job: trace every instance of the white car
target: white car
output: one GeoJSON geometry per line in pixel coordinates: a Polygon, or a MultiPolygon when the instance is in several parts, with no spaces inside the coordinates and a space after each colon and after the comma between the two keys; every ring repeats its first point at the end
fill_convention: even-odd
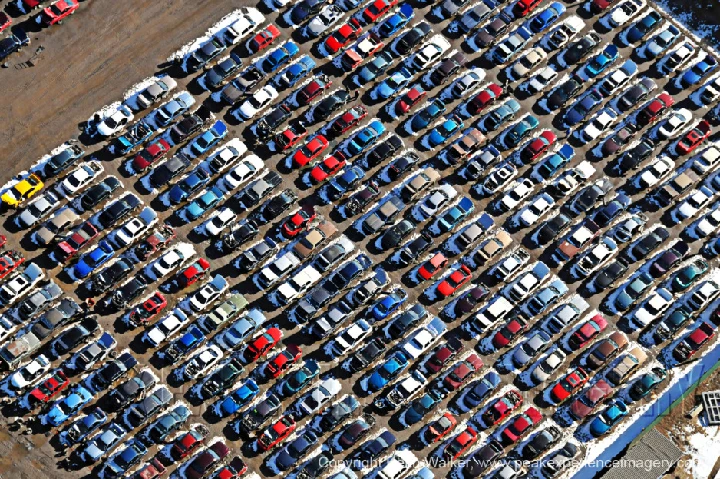
{"type": "Polygon", "coordinates": [[[498,202],[498,206],[505,211],[509,211],[513,209],[532,193],[535,184],[528,178],[523,178],[512,185],[498,202]]]}
{"type": "Polygon", "coordinates": [[[217,174],[234,164],[239,158],[247,152],[247,147],[239,138],[233,138],[226,143],[207,158],[206,162],[211,172],[217,174]]]}
{"type": "Polygon", "coordinates": [[[440,34],[436,34],[427,42],[414,54],[407,60],[407,65],[417,72],[427,69],[432,63],[438,59],[447,51],[451,48],[451,44],[440,34]]]}
{"type": "Polygon", "coordinates": [[[417,457],[409,450],[405,449],[403,450],[396,450],[393,454],[384,464],[377,474],[378,479],[399,479],[405,475],[418,461],[417,457]]]}
{"type": "Polygon", "coordinates": [[[338,395],[342,391],[342,386],[338,380],[333,378],[328,378],[323,381],[306,396],[298,405],[298,409],[306,416],[312,415],[321,409],[326,404],[338,395]]]}
{"type": "Polygon", "coordinates": [[[585,278],[605,265],[618,251],[618,245],[610,236],[605,236],[600,239],[598,244],[588,249],[581,253],[572,268],[571,273],[575,278],[585,278]]]}
{"type": "Polygon", "coordinates": [[[697,214],[699,210],[709,203],[715,193],[704,185],[698,188],[677,207],[675,212],[676,218],[683,220],[691,218],[697,214]]]}
{"type": "Polygon", "coordinates": [[[153,83],[148,86],[138,93],[136,99],[136,106],[141,109],[147,108],[161,99],[166,97],[177,85],[176,81],[168,75],[165,75],[158,78],[155,78],[153,83]]]}
{"type": "Polygon", "coordinates": [[[7,306],[13,303],[28,292],[40,281],[46,276],[40,267],[33,263],[30,263],[23,272],[16,275],[0,287],[0,303],[7,306]]]}
{"type": "Polygon", "coordinates": [[[236,110],[237,114],[243,119],[247,120],[251,119],[271,104],[278,96],[277,90],[271,85],[265,85],[257,91],[236,110]]]}
{"type": "Polygon", "coordinates": [[[607,18],[608,23],[614,28],[624,25],[631,19],[635,17],[646,5],[646,0],[627,0],[618,4],[610,13],[607,18]]]}
{"type": "Polygon", "coordinates": [[[32,201],[15,219],[15,223],[21,228],[28,228],[34,225],[41,220],[49,215],[53,211],[60,206],[61,202],[59,198],[51,191],[48,191],[43,194],[32,201]]]}
{"type": "Polygon", "coordinates": [[[692,120],[692,113],[688,110],[684,108],[673,111],[670,116],[659,126],[657,134],[662,139],[671,139],[679,135],[683,130],[692,120]]]}
{"type": "Polygon", "coordinates": [[[157,347],[165,341],[177,333],[185,324],[188,320],[188,316],[181,309],[177,308],[157,322],[154,327],[147,332],[143,337],[144,341],[154,347],[157,347]]]}
{"type": "Polygon", "coordinates": [[[28,386],[32,384],[40,378],[43,374],[49,370],[51,365],[46,356],[44,355],[40,355],[22,367],[17,371],[11,374],[7,379],[8,386],[15,391],[21,391],[28,386]]]}
{"type": "Polygon", "coordinates": [[[646,326],[656,319],[672,305],[674,300],[672,293],[664,288],[658,288],[649,294],[646,299],[634,312],[632,316],[633,321],[637,323],[642,327],[646,326]]]}
{"type": "Polygon", "coordinates": [[[493,195],[512,180],[518,173],[517,168],[510,161],[496,166],[490,174],[486,177],[481,186],[481,189],[484,194],[489,196],[493,195]]]}
{"type": "Polygon", "coordinates": [[[341,331],[336,337],[332,348],[335,354],[339,356],[347,353],[359,345],[358,344],[372,332],[372,327],[363,318],[341,331]]]}
{"type": "Polygon", "coordinates": [[[213,279],[201,287],[202,288],[194,293],[189,300],[189,305],[192,310],[196,312],[199,312],[205,309],[228,289],[228,284],[224,277],[220,275],[216,275],[213,279]]]}
{"type": "Polygon", "coordinates": [[[183,372],[185,378],[189,379],[196,378],[210,369],[222,358],[223,354],[222,350],[217,345],[213,344],[204,346],[196,353],[192,357],[185,366],[183,372]]]}
{"type": "Polygon", "coordinates": [[[577,189],[580,185],[585,183],[594,173],[595,169],[589,161],[585,160],[575,167],[568,170],[561,174],[552,184],[553,189],[560,195],[567,196],[577,189]]]}
{"type": "Polygon", "coordinates": [[[225,228],[236,221],[237,216],[231,208],[227,207],[223,207],[219,211],[215,211],[206,223],[205,230],[207,234],[213,237],[217,237],[225,228]]]}
{"type": "Polygon", "coordinates": [[[534,47],[522,55],[510,68],[511,77],[515,80],[519,80],[524,78],[534,69],[547,58],[547,54],[541,47],[534,47]]]}
{"type": "Polygon", "coordinates": [[[611,97],[617,93],[621,89],[626,86],[629,81],[637,74],[638,69],[632,60],[628,60],[622,65],[605,76],[602,80],[598,82],[601,91],[605,97],[611,97]]]}
{"type": "Polygon", "coordinates": [[[676,71],[681,68],[694,56],[696,49],[690,42],[685,42],[674,49],[659,61],[656,63],[658,71],[662,74],[668,75],[676,71]]]}
{"type": "Polygon", "coordinates": [[[563,47],[574,38],[585,26],[585,22],[578,16],[574,15],[567,18],[561,23],[551,30],[540,43],[541,45],[544,42],[550,50],[557,50],[563,47]]]}
{"type": "Polygon", "coordinates": [[[240,17],[227,27],[224,33],[224,39],[231,44],[236,44],[245,37],[258,28],[265,20],[264,16],[257,8],[246,8],[240,13],[240,17]]]}
{"type": "Polygon", "coordinates": [[[432,344],[438,339],[441,333],[436,330],[433,326],[433,321],[437,322],[438,318],[435,318],[427,325],[418,328],[403,342],[399,349],[414,359],[418,358],[429,349],[432,344]]]}
{"type": "Polygon", "coordinates": [[[452,82],[448,89],[451,96],[455,99],[461,99],[477,88],[478,88],[485,78],[486,72],[481,68],[473,68],[452,82]]]}
{"type": "Polygon", "coordinates": [[[527,81],[526,86],[527,91],[533,94],[539,93],[545,89],[557,78],[558,74],[556,70],[551,66],[546,66],[537,73],[529,80],[527,81]]]}
{"type": "Polygon", "coordinates": [[[187,261],[193,257],[196,253],[194,247],[188,243],[180,243],[165,253],[153,263],[152,268],[153,272],[158,279],[162,278],[181,267],[187,261]]]}
{"type": "Polygon", "coordinates": [[[444,184],[432,189],[418,206],[420,212],[425,218],[429,218],[436,214],[439,210],[448,204],[451,200],[457,196],[458,192],[453,186],[444,184]]]}
{"type": "Polygon", "coordinates": [[[104,171],[103,166],[98,161],[94,160],[83,164],[68,174],[61,184],[63,189],[68,196],[72,196],[95,179],[98,175],[104,171]]]}
{"type": "Polygon", "coordinates": [[[241,161],[238,165],[233,168],[223,177],[223,182],[227,193],[238,188],[252,178],[258,175],[258,173],[264,170],[264,161],[254,154],[250,154],[241,161]]]}
{"type": "Polygon", "coordinates": [[[340,20],[344,16],[345,12],[340,8],[333,4],[328,4],[309,22],[304,31],[307,37],[317,37],[321,35],[340,20]]]}
{"type": "Polygon", "coordinates": [[[109,116],[105,118],[97,124],[96,129],[98,134],[104,137],[111,136],[125,128],[134,117],[132,110],[124,104],[121,104],[116,111],[109,116]]]}
{"type": "Polygon", "coordinates": [[[636,177],[635,183],[638,188],[649,188],[658,184],[672,172],[675,168],[675,164],[673,160],[663,155],[655,159],[643,170],[636,177]]]}
{"type": "Polygon", "coordinates": [[[583,142],[586,143],[590,142],[596,139],[601,135],[615,122],[618,117],[614,110],[608,107],[599,111],[592,120],[589,121],[583,128],[580,133],[580,137],[583,142]]]}
{"type": "Polygon", "coordinates": [[[710,235],[717,231],[720,226],[720,209],[718,203],[716,203],[713,208],[700,219],[695,228],[696,234],[701,237],[709,236],[710,235]]]}
{"type": "Polygon", "coordinates": [[[550,211],[555,204],[555,200],[548,193],[544,192],[535,197],[515,215],[515,223],[528,227],[533,225],[539,221],[544,215],[550,211]]]}
{"type": "Polygon", "coordinates": [[[532,377],[537,383],[541,383],[545,381],[556,371],[561,367],[567,355],[560,349],[556,349],[538,364],[532,372],[532,377]]]}
{"type": "Polygon", "coordinates": [[[158,218],[156,213],[151,207],[145,207],[139,214],[137,217],[131,219],[118,229],[114,237],[114,241],[120,248],[130,245],[140,238],[149,228],[157,222],[158,218]]]}

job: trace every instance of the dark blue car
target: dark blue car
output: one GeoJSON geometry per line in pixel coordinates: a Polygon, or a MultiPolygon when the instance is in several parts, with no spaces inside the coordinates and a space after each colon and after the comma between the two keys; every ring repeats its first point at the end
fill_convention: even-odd
{"type": "Polygon", "coordinates": [[[309,74],[316,65],[315,61],[310,56],[305,55],[296,62],[289,66],[277,75],[277,79],[275,82],[280,88],[288,88],[296,84],[300,80],[309,74]]]}
{"type": "Polygon", "coordinates": [[[400,6],[399,12],[394,14],[385,20],[383,23],[378,26],[377,31],[379,37],[384,39],[390,37],[402,29],[414,16],[414,11],[411,5],[404,3],[400,6]]]}
{"type": "Polygon", "coordinates": [[[638,42],[643,39],[656,27],[662,22],[662,18],[659,13],[653,10],[647,15],[638,21],[631,27],[626,36],[627,42],[631,44],[638,42]]]}
{"type": "Polygon", "coordinates": [[[717,68],[717,61],[712,55],[708,55],[701,60],[682,75],[681,82],[684,87],[698,84],[699,82],[711,72],[717,68]]]}
{"type": "Polygon", "coordinates": [[[581,122],[596,108],[600,105],[603,100],[603,96],[597,88],[592,88],[587,92],[565,113],[564,120],[564,124],[568,127],[576,125],[581,122]]]}
{"type": "Polygon", "coordinates": [[[566,9],[562,3],[558,2],[554,2],[549,7],[538,14],[528,22],[528,28],[535,34],[539,33],[545,30],[561,16],[565,13],[566,9]]]}
{"type": "Polygon", "coordinates": [[[297,45],[291,41],[288,41],[282,46],[271,52],[264,57],[261,63],[261,68],[264,73],[271,73],[275,71],[290,60],[294,56],[299,53],[299,49],[297,45]]]}
{"type": "Polygon", "coordinates": [[[259,387],[253,379],[247,379],[243,385],[233,391],[226,397],[220,400],[217,404],[214,409],[215,414],[220,417],[228,417],[238,412],[241,408],[249,403],[259,392],[259,387]]]}
{"type": "Polygon", "coordinates": [[[98,245],[96,248],[82,256],[74,268],[74,275],[78,278],[85,278],[87,277],[100,266],[104,264],[115,255],[115,251],[107,241],[103,240],[98,245]]]}
{"type": "Polygon", "coordinates": [[[208,183],[211,177],[207,171],[200,167],[199,167],[171,188],[168,195],[171,203],[174,204],[178,204],[185,200],[208,183]]]}
{"type": "Polygon", "coordinates": [[[410,131],[411,129],[414,134],[425,128],[432,122],[444,114],[446,110],[444,102],[439,99],[435,99],[424,108],[413,116],[410,120],[409,125],[410,131]]]}

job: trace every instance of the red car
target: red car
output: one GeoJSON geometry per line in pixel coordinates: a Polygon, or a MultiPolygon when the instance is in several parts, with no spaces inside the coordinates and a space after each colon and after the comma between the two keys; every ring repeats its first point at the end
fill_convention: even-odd
{"type": "Polygon", "coordinates": [[[324,75],[319,78],[313,80],[302,88],[296,95],[296,101],[301,106],[306,106],[318,97],[332,85],[332,81],[328,80],[324,75]]]}
{"type": "Polygon", "coordinates": [[[303,167],[309,164],[315,160],[328,148],[329,144],[328,140],[322,135],[319,134],[314,136],[302,147],[295,152],[292,158],[293,164],[299,167],[303,167]]]}
{"type": "Polygon", "coordinates": [[[437,253],[422,265],[418,270],[418,275],[424,280],[428,280],[446,267],[449,261],[442,253],[437,253]]]}
{"type": "Polygon", "coordinates": [[[59,0],[43,10],[41,14],[40,13],[41,23],[45,26],[49,26],[61,23],[64,18],[74,13],[79,7],[79,0],[59,0]]]}
{"type": "Polygon", "coordinates": [[[230,450],[228,447],[222,440],[218,440],[191,460],[185,470],[186,477],[190,479],[200,479],[206,476],[206,474],[226,457],[230,454],[230,450]]]}
{"type": "Polygon", "coordinates": [[[639,126],[645,126],[654,122],[662,116],[674,103],[673,97],[666,93],[661,93],[641,110],[636,116],[636,120],[639,126]]]}
{"type": "Polygon", "coordinates": [[[715,329],[710,323],[703,321],[699,326],[679,343],[676,346],[673,351],[673,355],[680,361],[686,361],[691,357],[709,341],[715,336],[715,329]]]}
{"type": "Polygon", "coordinates": [[[597,314],[587,321],[569,338],[568,343],[571,349],[576,350],[583,348],[590,341],[603,331],[606,329],[608,323],[601,314],[597,314]]]}
{"type": "Polygon", "coordinates": [[[300,360],[302,353],[301,348],[293,344],[288,344],[284,350],[279,353],[267,364],[266,369],[267,374],[269,377],[276,378],[281,375],[300,360]]]}
{"type": "Polygon", "coordinates": [[[362,28],[356,19],[351,19],[349,22],[343,25],[330,35],[326,39],[324,43],[325,49],[329,54],[334,54],[336,53],[358,38],[362,30],[362,28]]]}
{"type": "Polygon", "coordinates": [[[570,414],[577,419],[581,420],[588,416],[594,410],[596,406],[612,395],[613,389],[606,381],[601,379],[593,385],[580,397],[573,402],[570,406],[570,414]]]}
{"type": "Polygon", "coordinates": [[[238,479],[247,471],[248,467],[241,457],[237,456],[231,460],[229,464],[223,467],[217,471],[213,477],[215,479],[238,479]]]}
{"type": "Polygon", "coordinates": [[[438,293],[444,298],[448,297],[455,293],[460,288],[471,280],[472,276],[472,272],[467,266],[463,264],[458,269],[453,272],[437,286],[438,293]]]}
{"type": "Polygon", "coordinates": [[[438,372],[453,358],[464,348],[460,339],[456,337],[450,337],[447,342],[435,350],[435,351],[425,362],[425,368],[433,374],[438,372]]]}
{"type": "Polygon", "coordinates": [[[163,139],[159,139],[147,146],[137,154],[133,161],[133,167],[137,170],[142,171],[149,167],[152,164],[165,155],[171,148],[168,142],[163,139]]]}
{"type": "Polygon", "coordinates": [[[506,426],[501,433],[501,436],[505,442],[512,444],[516,443],[520,439],[542,420],[543,416],[536,408],[530,407],[524,412],[516,416],[513,421],[506,426]]]}
{"type": "Polygon", "coordinates": [[[88,246],[99,234],[97,229],[89,220],[78,227],[64,240],[59,243],[54,253],[55,259],[63,263],[67,262],[71,258],[84,248],[88,246]]]}
{"type": "Polygon", "coordinates": [[[443,452],[443,456],[448,460],[456,460],[466,452],[478,439],[478,433],[473,428],[468,426],[465,430],[456,436],[452,441],[448,443],[443,452]]]}
{"type": "Polygon", "coordinates": [[[470,114],[476,115],[489,105],[496,101],[501,96],[503,91],[501,87],[494,83],[492,83],[487,86],[467,104],[467,109],[470,114]]]}
{"type": "Polygon", "coordinates": [[[162,311],[168,304],[166,299],[163,294],[158,292],[134,308],[130,315],[130,321],[135,324],[148,323],[162,311]]]}
{"type": "Polygon", "coordinates": [[[372,4],[365,9],[362,14],[362,19],[368,24],[376,22],[380,18],[387,13],[394,6],[398,4],[398,0],[375,0],[372,4]]]}
{"type": "Polygon", "coordinates": [[[527,329],[528,325],[526,321],[518,316],[509,321],[499,330],[495,333],[492,339],[492,345],[497,349],[499,349],[507,346],[527,329]]]}
{"type": "Polygon", "coordinates": [[[442,439],[456,427],[457,421],[451,413],[445,412],[441,417],[429,424],[426,434],[427,441],[436,442],[442,439]]]}
{"type": "Polygon", "coordinates": [[[483,413],[481,417],[484,423],[488,428],[501,422],[509,416],[509,415],[523,404],[523,399],[519,391],[515,389],[511,389],[502,396],[493,402],[483,413]]]}
{"type": "Polygon", "coordinates": [[[317,216],[314,208],[310,204],[308,207],[304,207],[297,212],[285,221],[282,226],[282,232],[285,236],[290,238],[295,236],[302,231],[306,230],[310,222],[312,222],[317,216]]]}
{"type": "Polygon", "coordinates": [[[179,274],[178,282],[181,288],[185,288],[204,278],[210,268],[210,264],[205,258],[200,258],[195,262],[179,274]]]}
{"type": "Polygon", "coordinates": [[[274,25],[270,24],[248,41],[247,46],[248,51],[252,54],[256,53],[266,48],[274,42],[281,34],[278,28],[274,25]]]}
{"type": "Polygon", "coordinates": [[[678,153],[685,155],[690,153],[693,151],[708,138],[711,132],[711,126],[707,120],[702,120],[698,125],[689,131],[678,141],[677,148],[678,153]]]}
{"type": "Polygon", "coordinates": [[[415,106],[425,99],[427,94],[422,88],[417,86],[412,88],[401,97],[395,106],[396,114],[401,115],[406,113],[415,106]]]}
{"type": "Polygon", "coordinates": [[[582,368],[579,367],[574,370],[572,370],[556,384],[552,388],[550,392],[550,396],[556,404],[562,403],[576,391],[583,387],[590,378],[582,368]]]}
{"type": "Polygon", "coordinates": [[[272,328],[267,329],[268,330],[248,345],[245,351],[245,358],[250,362],[254,361],[263,356],[276,345],[282,336],[282,332],[277,328],[272,328]]]}
{"type": "Polygon", "coordinates": [[[483,367],[483,362],[477,354],[472,354],[464,360],[459,362],[451,372],[444,378],[443,383],[446,388],[451,391],[454,391],[458,389],[470,378],[483,367]]]}
{"type": "Polygon", "coordinates": [[[556,141],[556,135],[549,130],[546,130],[541,133],[539,137],[532,141],[521,150],[520,157],[523,162],[526,163],[532,162],[545,153],[556,141]]]}
{"type": "Polygon", "coordinates": [[[154,253],[166,249],[175,239],[177,235],[173,227],[166,224],[157,231],[148,237],[142,242],[136,246],[135,251],[136,256],[142,261],[144,261],[151,257],[154,253]]]}
{"type": "Polygon", "coordinates": [[[4,12],[0,12],[0,32],[4,31],[7,28],[12,24],[12,19],[4,12]]]}
{"type": "Polygon", "coordinates": [[[527,16],[531,12],[540,4],[542,0],[520,0],[512,7],[512,12],[516,18],[527,16]]]}
{"type": "Polygon", "coordinates": [[[611,5],[614,3],[614,0],[593,0],[591,4],[591,10],[595,13],[599,13],[604,10],[605,10],[611,5]]]}
{"type": "Polygon", "coordinates": [[[297,124],[293,125],[289,125],[285,130],[278,134],[276,136],[274,140],[277,148],[281,151],[283,151],[293,147],[303,138],[307,135],[308,131],[303,124],[297,124]]]}
{"type": "Polygon", "coordinates": [[[175,440],[171,449],[171,453],[172,457],[179,460],[189,456],[202,446],[204,445],[205,440],[208,430],[198,428],[183,434],[175,440]]]}
{"type": "Polygon", "coordinates": [[[0,257],[0,280],[5,278],[11,273],[17,269],[20,265],[24,263],[25,259],[22,254],[14,250],[10,250],[2,253],[0,257]]]}
{"type": "Polygon", "coordinates": [[[289,436],[296,429],[296,422],[291,416],[285,415],[278,420],[277,422],[270,426],[258,437],[257,441],[259,448],[263,451],[268,451],[277,445],[289,436]]]}
{"type": "Polygon", "coordinates": [[[366,107],[359,105],[352,108],[336,119],[331,126],[331,131],[337,135],[342,134],[357,125],[360,121],[366,117],[368,113],[366,107]]]}
{"type": "Polygon", "coordinates": [[[32,406],[36,403],[47,403],[54,399],[57,395],[69,386],[70,382],[66,375],[62,370],[58,370],[58,371],[30,392],[28,396],[28,401],[32,406]]]}
{"type": "Polygon", "coordinates": [[[337,150],[333,155],[327,157],[312,169],[310,173],[311,180],[315,183],[319,183],[336,174],[343,168],[346,166],[346,162],[344,154],[337,150]]]}

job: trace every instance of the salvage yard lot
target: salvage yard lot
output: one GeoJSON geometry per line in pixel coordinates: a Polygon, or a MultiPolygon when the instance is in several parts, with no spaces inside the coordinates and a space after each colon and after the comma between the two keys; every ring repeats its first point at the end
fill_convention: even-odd
{"type": "MultiPolygon", "coordinates": [[[[646,44],[671,21],[634,41],[628,27],[649,11],[640,0],[640,13],[614,29],[608,21],[612,7],[595,14],[586,3],[543,2],[522,18],[512,19],[512,3],[468,2],[452,20],[440,5],[411,1],[413,20],[397,30],[374,28],[399,10],[381,16],[347,0],[326,11],[343,17],[316,39],[302,33],[323,27],[309,17],[295,26],[293,4],[278,8],[237,2],[159,2],[90,0],[60,26],[31,30],[31,46],[8,58],[10,68],[1,72],[5,102],[0,135],[5,169],[0,182],[11,185],[32,170],[46,185],[31,201],[50,191],[48,211],[4,211],[6,246],[43,269],[42,287],[51,280],[78,303],[92,297],[100,328],[115,337],[118,356],[129,350],[138,362],[130,376],[148,367],[156,378],[155,394],[173,394],[166,411],[188,406],[192,414],[180,431],[202,422],[209,445],[220,439],[255,472],[269,478],[303,464],[321,449],[314,446],[286,467],[277,452],[304,433],[341,461],[386,427],[396,439],[394,447],[431,460],[434,476],[481,477],[502,465],[472,474],[465,465],[442,463],[443,450],[452,440],[469,441],[452,457],[466,459],[494,439],[526,459],[540,431],[549,431],[553,452],[570,441],[578,446],[578,461],[594,459],[630,422],[629,417],[598,441],[589,425],[606,404],[591,408],[581,423],[572,417],[570,402],[604,377],[611,383],[618,410],[637,416],[653,398],[634,399],[630,385],[652,370],[668,374],[657,390],[667,387],[680,363],[672,350],[698,325],[706,324],[690,341],[716,329],[718,267],[713,249],[719,221],[713,216],[720,189],[713,135],[694,151],[683,155],[676,142],[704,118],[717,125],[714,113],[720,91],[712,92],[718,67],[696,80],[680,83],[685,71],[711,53],[677,24],[671,47],[646,44]],[[59,264],[59,249],[39,246],[35,232],[65,200],[69,188],[56,181],[92,157],[103,166],[92,185],[111,175],[123,182],[111,198],[136,198],[132,213],[115,222],[101,201],[84,213],[76,197],[69,205],[99,233],[79,256],[108,241],[90,264],[85,257],[59,264]],[[224,418],[218,400],[249,379],[279,396],[297,420],[298,429],[272,452],[258,451],[255,440],[270,421],[246,434],[235,419],[224,418]],[[322,409],[305,396],[320,380],[298,392],[285,383],[298,352],[302,348],[301,364],[315,362],[331,403],[352,392],[372,432],[346,447],[336,431],[323,433],[322,409]],[[209,63],[243,61],[231,78],[257,60],[261,80],[250,92],[264,90],[271,107],[238,101],[230,107],[216,88],[211,95],[203,68],[195,68],[190,53],[211,38],[197,39],[212,26],[210,33],[231,46],[209,63]],[[396,378],[370,374],[381,358],[356,373],[350,357],[374,337],[393,344],[381,357],[394,358],[400,378],[421,377],[412,395],[433,406],[424,416],[406,406],[387,410],[396,378]],[[114,113],[123,99],[130,108],[117,113],[132,125],[144,118],[155,132],[127,153],[97,133],[94,116],[114,113]],[[382,49],[375,37],[348,42],[355,55],[327,54],[323,40],[348,20],[384,36],[382,49]],[[483,412],[511,388],[520,390],[525,403],[496,427],[488,427],[483,412]],[[576,365],[586,369],[591,379],[560,407],[548,390],[576,365]],[[620,329],[629,341],[625,349],[594,367],[585,360],[594,343],[620,329]],[[365,206],[349,207],[347,198],[329,201],[350,172],[376,193],[365,206]],[[46,160],[70,140],[84,150],[83,160],[55,175],[47,175],[46,160]],[[167,74],[178,83],[165,98],[142,110],[136,93],[167,74]],[[175,227],[166,250],[149,255],[133,246],[161,227],[155,222],[175,227]],[[211,398],[202,398],[219,367],[245,367],[229,388],[211,398]],[[571,222],[554,240],[537,244],[537,228],[562,214],[571,222]],[[432,351],[457,336],[464,348],[438,367],[425,361],[432,351]],[[458,425],[432,445],[426,426],[448,410],[458,425]],[[174,119],[150,111],[179,95],[195,115],[174,119]],[[512,25],[495,40],[474,35],[504,10],[512,25]],[[469,390],[492,370],[500,374],[492,392],[472,404],[469,390]],[[313,74],[300,79],[278,78],[287,66],[308,54],[313,74]],[[458,20],[471,4],[489,12],[465,37],[458,20]],[[271,23],[281,35],[254,55],[248,40],[271,23]],[[666,76],[657,71],[687,41],[694,54],[666,76]],[[664,91],[672,97],[673,106],[653,118],[639,111],[664,91]],[[689,319],[672,332],[655,326],[683,303],[689,319]],[[527,57],[480,44],[508,37],[523,42],[527,57]],[[565,46],[593,32],[595,47],[573,61],[565,46]],[[230,25],[241,16],[256,19],[265,17],[255,31],[237,39],[230,25]],[[621,275],[607,288],[598,287],[598,271],[619,258],[621,275]],[[247,272],[249,254],[239,255],[265,238],[264,266],[247,272]],[[256,336],[268,327],[279,344],[258,365],[254,360],[265,339],[256,336]],[[689,186],[680,193],[654,194],[683,169],[689,186]],[[169,344],[181,331],[210,339],[200,348],[169,344]],[[128,314],[155,291],[162,291],[160,310],[128,314]],[[579,88],[569,100],[550,95],[574,73],[579,88]],[[262,138],[256,120],[272,110],[282,121],[262,138]],[[374,275],[384,290],[364,299],[355,288],[374,275]],[[396,40],[424,21],[424,40],[405,46],[396,40]],[[518,412],[535,421],[532,407],[541,413],[543,422],[523,435],[518,412]],[[397,247],[430,243],[409,265],[397,247]],[[328,113],[317,106],[339,93],[348,103],[328,113]],[[635,370],[627,353],[638,349],[649,357],[635,370]],[[374,58],[392,63],[371,74],[362,68],[374,58]],[[571,41],[548,35],[565,22],[571,41]],[[424,118],[412,117],[436,99],[443,100],[424,118]],[[96,273],[103,269],[114,287],[99,287],[96,273]],[[335,127],[331,121],[355,105],[362,105],[335,127]],[[33,59],[37,66],[21,68],[40,44],[46,48],[33,59]],[[241,325],[233,310],[252,310],[250,319],[241,325]],[[285,52],[294,58],[276,68],[268,58],[280,59],[285,52]],[[134,161],[139,151],[161,139],[160,146],[134,161]],[[280,142],[308,133],[278,153],[280,142]],[[410,318],[422,310],[443,320],[410,318]],[[134,216],[139,219],[119,233],[113,231],[134,216]],[[628,230],[625,222],[632,217],[640,227],[628,230]],[[322,221],[322,232],[304,233],[322,221]],[[529,80],[548,65],[544,78],[529,80]],[[257,185],[264,177],[272,193],[257,185]],[[136,281],[141,270],[149,285],[136,281]],[[573,231],[572,240],[555,249],[573,231]]],[[[29,448],[12,447],[13,467],[0,462],[0,475],[82,477],[95,473],[156,417],[126,436],[92,464],[77,463],[84,445],[66,449],[57,436],[74,418],[51,430],[47,406],[26,414],[14,406],[27,400],[8,398],[4,418],[23,417],[27,424],[10,434],[29,448]]],[[[110,357],[69,378],[88,387],[101,408],[130,431],[138,416],[111,408],[106,392],[124,381],[115,377],[103,387],[85,377],[110,357]]],[[[44,352],[54,370],[83,346],[65,349],[55,341],[63,324],[32,354],[10,365],[14,371],[44,352]]],[[[149,442],[134,470],[156,456],[172,473],[183,474],[192,459],[172,460],[166,445],[149,442]]],[[[27,332],[28,317],[43,313],[6,308],[4,342],[27,332]]],[[[543,477],[539,467],[522,468],[531,477],[543,477]]],[[[13,20],[31,26],[33,13],[13,20]]]]}

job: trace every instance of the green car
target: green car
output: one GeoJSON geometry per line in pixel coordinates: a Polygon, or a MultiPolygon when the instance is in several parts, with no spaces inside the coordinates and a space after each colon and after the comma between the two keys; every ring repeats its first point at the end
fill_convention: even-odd
{"type": "Polygon", "coordinates": [[[675,292],[680,292],[685,290],[691,286],[701,277],[706,273],[709,267],[708,263],[701,259],[699,259],[684,267],[677,272],[671,282],[671,289],[675,292]]]}
{"type": "Polygon", "coordinates": [[[667,371],[662,368],[653,368],[651,371],[643,375],[633,384],[629,390],[629,396],[633,401],[637,401],[645,397],[667,378],[667,371]]]}
{"type": "Polygon", "coordinates": [[[507,150],[515,147],[527,136],[535,129],[539,126],[539,122],[537,118],[529,114],[507,131],[504,136],[503,143],[507,150]]]}

